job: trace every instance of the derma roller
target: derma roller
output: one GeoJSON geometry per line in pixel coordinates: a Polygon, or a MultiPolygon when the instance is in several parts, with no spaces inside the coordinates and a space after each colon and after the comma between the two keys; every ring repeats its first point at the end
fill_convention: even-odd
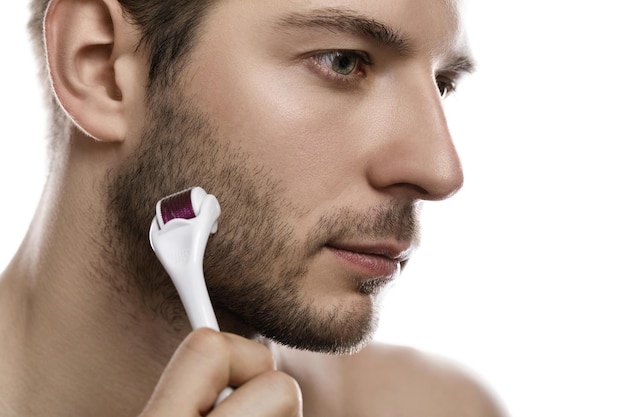
{"type": "MultiPolygon", "coordinates": [[[[203,259],[209,236],[217,231],[217,220],[221,212],[220,206],[215,196],[207,194],[201,187],[193,187],[161,199],[156,206],[156,214],[150,228],[150,243],[155,253],[175,285],[193,329],[208,327],[219,331],[218,323],[211,304],[205,281],[203,269],[203,259]]],[[[232,392],[232,388],[226,387],[216,402],[217,405],[232,392]]]]}

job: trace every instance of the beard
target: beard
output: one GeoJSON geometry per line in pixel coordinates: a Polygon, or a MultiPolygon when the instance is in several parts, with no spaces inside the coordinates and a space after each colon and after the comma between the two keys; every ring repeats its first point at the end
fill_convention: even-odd
{"type": "Polygon", "coordinates": [[[303,239],[299,239],[290,217],[308,210],[284,199],[280,181],[272,176],[271,167],[260,166],[246,150],[233,146],[210,117],[172,89],[147,97],[149,116],[138,149],[108,176],[107,197],[109,215],[103,226],[110,240],[103,248],[108,269],[113,271],[113,285],[116,291],[129,294],[151,313],[166,320],[176,331],[188,327],[187,318],[174,286],[148,244],[148,231],[158,199],[198,184],[219,199],[222,210],[218,232],[209,239],[205,253],[204,266],[207,287],[218,318],[227,317],[254,333],[291,347],[322,352],[350,353],[363,346],[371,337],[376,327],[378,294],[386,282],[382,280],[349,279],[356,293],[370,300],[366,303],[319,303],[302,289],[311,265],[327,243],[337,238],[352,239],[393,237],[401,241],[417,240],[418,214],[415,204],[390,203],[384,207],[361,211],[343,207],[323,216],[303,239]]]}

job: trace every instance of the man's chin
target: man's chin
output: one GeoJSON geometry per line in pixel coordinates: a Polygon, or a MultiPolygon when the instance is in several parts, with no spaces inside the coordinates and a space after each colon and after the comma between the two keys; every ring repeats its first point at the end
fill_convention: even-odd
{"type": "Polygon", "coordinates": [[[309,312],[307,320],[302,316],[292,322],[281,331],[264,332],[265,336],[281,344],[294,348],[322,353],[341,354],[352,354],[364,347],[371,339],[377,327],[378,321],[376,311],[371,302],[366,306],[361,305],[351,310],[347,309],[340,311],[334,310],[330,312],[309,312]]]}

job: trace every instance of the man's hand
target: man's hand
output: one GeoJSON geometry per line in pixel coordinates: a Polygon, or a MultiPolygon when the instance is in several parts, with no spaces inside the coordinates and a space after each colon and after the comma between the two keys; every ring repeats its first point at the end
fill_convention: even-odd
{"type": "Polygon", "coordinates": [[[191,333],[181,344],[170,361],[140,417],[202,416],[219,417],[235,417],[239,416],[256,417],[291,417],[302,416],[302,404],[300,388],[293,378],[275,369],[274,361],[269,350],[259,343],[231,334],[221,333],[208,329],[200,329],[191,333]],[[220,392],[228,385],[237,388],[230,396],[215,408],[213,406],[220,392]]]}

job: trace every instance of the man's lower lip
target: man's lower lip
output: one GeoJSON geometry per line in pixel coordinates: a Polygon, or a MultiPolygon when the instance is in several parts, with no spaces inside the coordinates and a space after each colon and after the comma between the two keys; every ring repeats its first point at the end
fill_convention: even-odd
{"type": "Polygon", "coordinates": [[[365,273],[364,278],[390,278],[396,274],[399,270],[399,262],[390,259],[380,255],[377,255],[350,251],[327,246],[327,247],[333,254],[365,273]]]}

